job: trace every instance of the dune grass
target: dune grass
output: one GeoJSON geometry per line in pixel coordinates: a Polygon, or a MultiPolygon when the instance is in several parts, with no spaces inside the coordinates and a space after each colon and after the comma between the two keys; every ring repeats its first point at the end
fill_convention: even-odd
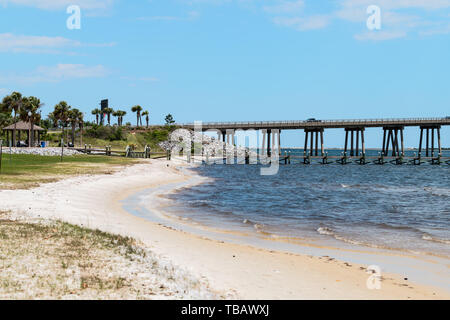
{"type": "Polygon", "coordinates": [[[120,157],[110,157],[89,155],[71,156],[63,157],[62,163],[60,157],[29,155],[11,155],[3,153],[0,175],[0,189],[25,189],[38,186],[40,183],[53,182],[68,176],[87,174],[108,174],[118,167],[138,163],[140,160],[120,157]]]}
{"type": "Polygon", "coordinates": [[[133,239],[57,221],[46,221],[30,223],[7,219],[9,214],[0,212],[0,273],[0,299],[166,299],[201,298],[208,297],[209,292],[198,280],[157,257],[147,248],[133,239]]]}

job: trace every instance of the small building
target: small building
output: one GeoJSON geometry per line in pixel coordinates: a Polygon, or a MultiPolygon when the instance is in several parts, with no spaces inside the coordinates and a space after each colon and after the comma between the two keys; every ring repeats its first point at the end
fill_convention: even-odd
{"type": "Polygon", "coordinates": [[[36,125],[33,125],[29,122],[20,121],[15,124],[16,125],[12,124],[2,129],[7,133],[7,144],[14,139],[12,139],[14,132],[14,128],[16,131],[16,137],[15,141],[17,146],[17,142],[21,141],[21,134],[25,131],[26,139],[26,143],[28,144],[30,133],[31,135],[31,144],[36,146],[36,140],[40,145],[41,134],[46,130],[36,125]]]}

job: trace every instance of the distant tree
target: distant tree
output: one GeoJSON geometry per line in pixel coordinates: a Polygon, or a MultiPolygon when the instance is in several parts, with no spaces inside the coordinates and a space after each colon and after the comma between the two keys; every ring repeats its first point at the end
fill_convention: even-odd
{"type": "Polygon", "coordinates": [[[14,124],[12,142],[14,147],[16,145],[15,140],[16,133],[17,113],[20,113],[20,111],[25,100],[21,93],[17,92],[13,92],[12,94],[3,98],[2,105],[2,109],[9,113],[14,112],[14,124]]]}
{"type": "Polygon", "coordinates": [[[7,126],[11,123],[12,123],[12,119],[11,114],[6,112],[1,112],[0,110],[0,129],[7,126]]]}
{"type": "Polygon", "coordinates": [[[107,116],[107,118],[108,126],[112,125],[111,124],[111,114],[115,113],[113,112],[115,111],[111,108],[107,108],[103,110],[104,114],[108,115],[107,116]]]}
{"type": "Polygon", "coordinates": [[[175,120],[174,120],[172,115],[170,114],[168,114],[165,118],[166,125],[171,125],[175,123],[175,120]]]}
{"type": "Polygon", "coordinates": [[[71,125],[71,140],[73,145],[75,145],[75,136],[76,126],[80,124],[80,119],[83,119],[83,115],[81,111],[79,109],[75,108],[71,109],[69,109],[68,114],[68,121],[70,121],[71,125]]]}
{"type": "Polygon", "coordinates": [[[123,117],[126,116],[127,112],[126,111],[122,111],[121,109],[120,114],[120,126],[123,126],[123,117]]]}
{"type": "Polygon", "coordinates": [[[62,137],[64,137],[64,129],[67,124],[67,122],[69,118],[69,110],[72,108],[65,101],[61,101],[61,102],[56,105],[55,105],[54,109],[53,114],[54,119],[61,124],[62,128],[62,137]]]}
{"type": "Polygon", "coordinates": [[[34,145],[34,127],[35,123],[39,123],[41,119],[40,109],[44,104],[39,101],[41,100],[36,97],[30,96],[32,97],[25,98],[22,109],[20,115],[21,120],[26,122],[30,122],[31,129],[28,138],[28,146],[30,147],[34,145]]]}
{"type": "Polygon", "coordinates": [[[141,106],[137,105],[135,106],[133,106],[131,110],[132,110],[132,112],[136,113],[137,117],[137,126],[139,126],[139,122],[142,127],[142,122],[141,113],[143,109],[141,106]]]}
{"type": "Polygon", "coordinates": [[[117,117],[117,122],[118,126],[122,126],[123,120],[123,118],[126,114],[126,112],[121,110],[118,110],[113,113],[114,118],[115,117],[117,117]]]}
{"type": "MultiPolygon", "coordinates": [[[[51,122],[51,127],[54,128],[58,128],[58,118],[57,120],[54,114],[54,112],[52,112],[48,114],[48,118],[47,116],[49,122],[51,122]]],[[[50,129],[50,126],[49,127],[50,129]]]]}
{"type": "Polygon", "coordinates": [[[142,116],[145,116],[146,124],[147,129],[149,126],[149,113],[148,111],[144,111],[142,114],[142,116]]]}
{"type": "Polygon", "coordinates": [[[113,117],[117,118],[117,125],[120,126],[120,110],[117,110],[113,112],[112,115],[113,117]]]}
{"type": "Polygon", "coordinates": [[[83,136],[84,120],[84,114],[85,113],[81,112],[78,114],[78,118],[77,120],[80,131],[80,138],[81,136],[80,144],[82,147],[83,141],[83,136]]]}
{"type": "Polygon", "coordinates": [[[102,113],[100,109],[97,108],[91,111],[92,115],[95,115],[96,119],[96,124],[99,125],[99,118],[101,114],[102,113]]]}

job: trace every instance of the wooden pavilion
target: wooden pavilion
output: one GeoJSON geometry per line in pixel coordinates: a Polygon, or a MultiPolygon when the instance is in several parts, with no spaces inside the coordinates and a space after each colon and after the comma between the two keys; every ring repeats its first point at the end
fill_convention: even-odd
{"type": "Polygon", "coordinates": [[[12,141],[16,141],[17,146],[17,141],[21,141],[21,133],[26,132],[26,141],[27,145],[31,140],[31,145],[34,146],[37,139],[39,145],[40,143],[41,133],[46,130],[36,125],[33,125],[29,122],[20,121],[16,123],[16,125],[12,124],[2,129],[7,133],[7,142],[12,141]],[[13,139],[14,127],[16,131],[16,139],[13,139]],[[31,134],[31,139],[29,138],[31,134]],[[10,137],[11,134],[11,139],[10,137]]]}

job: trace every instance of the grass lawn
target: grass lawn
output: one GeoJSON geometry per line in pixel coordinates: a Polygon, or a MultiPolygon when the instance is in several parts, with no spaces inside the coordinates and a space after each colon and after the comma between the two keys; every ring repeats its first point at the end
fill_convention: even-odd
{"type": "Polygon", "coordinates": [[[138,163],[143,160],[118,157],[94,156],[95,155],[85,156],[86,155],[64,157],[62,163],[60,157],[56,157],[32,155],[11,155],[3,153],[0,175],[0,189],[26,189],[35,187],[42,183],[53,182],[68,176],[86,174],[106,174],[111,173],[116,167],[138,163]]]}

